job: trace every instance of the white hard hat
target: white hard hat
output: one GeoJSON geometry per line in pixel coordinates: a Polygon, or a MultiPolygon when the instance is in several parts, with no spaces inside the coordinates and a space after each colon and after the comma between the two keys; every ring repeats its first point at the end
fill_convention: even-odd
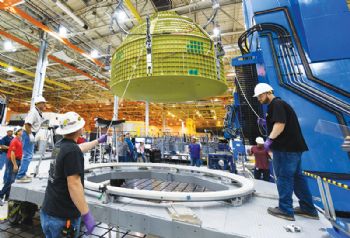
{"type": "Polygon", "coordinates": [[[84,119],[78,114],[75,112],[68,112],[64,114],[59,118],[59,126],[56,131],[57,134],[61,135],[65,135],[70,134],[79,130],[84,127],[85,123],[84,119]]]}
{"type": "Polygon", "coordinates": [[[223,160],[221,158],[218,162],[219,166],[224,167],[225,164],[223,160]]]}
{"type": "Polygon", "coordinates": [[[34,101],[34,105],[35,104],[43,102],[46,103],[47,102],[43,96],[37,96],[39,97],[35,97],[34,101]]]}
{"type": "Polygon", "coordinates": [[[269,84],[265,83],[260,83],[256,85],[254,91],[254,96],[252,97],[257,97],[262,94],[268,92],[273,91],[273,89],[269,84]]]}
{"type": "Polygon", "coordinates": [[[256,141],[257,144],[264,144],[264,139],[261,137],[257,137],[255,141],[256,141]]]}

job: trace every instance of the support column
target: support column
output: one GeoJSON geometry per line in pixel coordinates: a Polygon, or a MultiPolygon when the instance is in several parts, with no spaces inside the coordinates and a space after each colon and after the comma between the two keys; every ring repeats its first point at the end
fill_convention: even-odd
{"type": "Polygon", "coordinates": [[[114,96],[114,100],[113,115],[113,119],[111,120],[118,120],[118,106],[119,98],[118,96],[114,96]]]}
{"type": "Polygon", "coordinates": [[[47,53],[47,48],[48,44],[47,39],[47,33],[43,31],[41,33],[40,42],[41,40],[40,45],[39,56],[37,61],[37,65],[35,74],[35,78],[33,87],[31,103],[31,109],[35,107],[34,101],[34,97],[35,98],[39,96],[42,96],[46,72],[47,64],[48,64],[47,53]]]}
{"type": "Polygon", "coordinates": [[[162,127],[163,132],[163,136],[165,134],[166,126],[166,116],[165,112],[163,112],[162,117],[162,123],[163,129],[162,127]]]}
{"type": "Polygon", "coordinates": [[[145,136],[148,137],[149,129],[149,103],[147,100],[145,103],[145,136]]]}
{"type": "MultiPolygon", "coordinates": [[[[115,158],[117,162],[119,162],[118,147],[118,140],[117,129],[115,125],[113,128],[112,146],[113,149],[114,147],[116,152],[115,154],[116,158],[115,158]]],[[[114,96],[113,115],[112,120],[118,120],[118,110],[119,104],[118,106],[119,101],[119,97],[118,96],[114,96]]]]}

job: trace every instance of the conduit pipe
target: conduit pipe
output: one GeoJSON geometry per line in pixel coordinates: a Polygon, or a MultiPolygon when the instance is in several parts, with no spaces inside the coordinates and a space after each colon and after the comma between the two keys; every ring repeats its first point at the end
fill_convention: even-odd
{"type": "MultiPolygon", "coordinates": [[[[96,78],[89,74],[84,71],[77,68],[72,65],[65,62],[52,55],[48,55],[48,58],[72,70],[77,73],[85,76],[96,82],[100,85],[107,89],[108,89],[108,85],[100,79],[96,78]]],[[[39,52],[39,48],[36,47],[22,40],[15,36],[4,31],[0,30],[0,35],[4,35],[3,36],[16,42],[36,52],[39,52]]]]}

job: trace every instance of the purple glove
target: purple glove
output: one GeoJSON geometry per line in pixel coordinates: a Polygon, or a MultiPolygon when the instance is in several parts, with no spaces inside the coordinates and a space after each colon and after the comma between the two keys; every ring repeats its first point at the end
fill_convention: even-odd
{"type": "Polygon", "coordinates": [[[267,138],[264,144],[264,149],[267,151],[271,150],[270,149],[270,147],[273,142],[274,141],[269,138],[267,138]]]}
{"type": "Polygon", "coordinates": [[[86,234],[89,235],[91,234],[94,229],[96,223],[95,222],[94,218],[91,213],[90,210],[88,213],[82,216],[85,226],[87,230],[86,234]]]}
{"type": "Polygon", "coordinates": [[[258,118],[257,121],[257,123],[259,126],[266,127],[266,120],[262,118],[258,118]]]}
{"type": "Polygon", "coordinates": [[[107,134],[102,135],[99,139],[98,137],[98,143],[103,143],[107,141],[107,134]]]}

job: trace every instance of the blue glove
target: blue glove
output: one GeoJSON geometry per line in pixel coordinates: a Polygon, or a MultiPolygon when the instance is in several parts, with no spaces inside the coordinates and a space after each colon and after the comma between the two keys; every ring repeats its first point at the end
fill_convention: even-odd
{"type": "Polygon", "coordinates": [[[99,139],[98,137],[98,143],[101,143],[99,144],[104,143],[107,141],[107,134],[102,135],[99,139]]]}
{"type": "Polygon", "coordinates": [[[267,138],[264,144],[264,149],[267,151],[269,151],[272,143],[274,143],[272,142],[274,141],[269,138],[267,138]]]}
{"type": "Polygon", "coordinates": [[[89,212],[82,216],[85,226],[87,230],[86,234],[89,235],[91,234],[94,229],[96,222],[95,224],[95,220],[90,211],[89,212]]]}
{"type": "Polygon", "coordinates": [[[257,123],[259,126],[266,127],[266,120],[262,118],[258,118],[257,121],[257,123]]]}

